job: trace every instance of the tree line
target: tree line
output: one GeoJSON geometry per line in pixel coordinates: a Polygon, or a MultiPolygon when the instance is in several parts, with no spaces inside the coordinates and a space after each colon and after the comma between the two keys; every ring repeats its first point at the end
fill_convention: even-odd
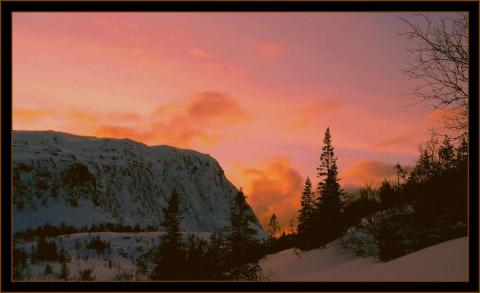
{"type": "Polygon", "coordinates": [[[185,240],[180,231],[181,214],[179,208],[180,200],[178,194],[174,189],[166,205],[163,209],[163,219],[161,226],[166,233],[160,237],[160,244],[142,256],[138,264],[140,269],[150,280],[258,280],[263,278],[258,261],[265,253],[264,244],[257,237],[257,232],[252,225],[255,221],[254,215],[251,213],[244,194],[241,188],[233,198],[230,207],[230,224],[221,231],[212,234],[208,241],[198,238],[192,235],[185,240]]]}
{"type": "Polygon", "coordinates": [[[468,33],[469,21],[467,13],[461,13],[451,16],[434,16],[422,14],[416,16],[416,22],[406,18],[399,18],[408,27],[407,31],[399,34],[410,41],[413,46],[407,49],[410,63],[402,70],[416,85],[410,92],[415,102],[426,102],[436,110],[441,110],[446,114],[439,125],[432,127],[432,137],[420,147],[416,164],[409,170],[398,163],[394,167],[397,174],[396,183],[386,180],[377,188],[366,186],[360,189],[360,198],[354,200],[340,201],[346,196],[338,183],[336,160],[331,145],[331,138],[328,127],[325,136],[320,165],[317,170],[320,181],[316,191],[312,191],[312,183],[308,177],[305,182],[304,190],[301,196],[301,208],[299,212],[297,232],[288,236],[282,235],[277,242],[306,249],[323,245],[350,230],[361,229],[369,235],[375,249],[365,249],[366,243],[350,231],[345,242],[350,251],[355,250],[363,254],[367,251],[385,260],[446,240],[467,235],[468,166],[469,108],[469,64],[468,33]],[[352,248],[356,244],[357,249],[352,248]]]}
{"type": "Polygon", "coordinates": [[[459,140],[446,137],[440,142],[437,136],[433,136],[419,148],[419,155],[414,166],[409,169],[397,163],[394,167],[397,177],[393,180],[385,179],[379,187],[367,186],[360,188],[357,196],[347,193],[341,188],[330,129],[327,128],[324,137],[324,144],[317,169],[317,175],[320,180],[314,191],[310,178],[306,178],[301,196],[301,207],[298,214],[297,232],[275,238],[275,231],[279,230],[277,217],[273,215],[269,224],[271,239],[271,251],[295,247],[305,250],[321,247],[336,239],[341,239],[343,247],[347,251],[362,255],[375,256],[383,260],[388,260],[443,241],[467,235],[468,167],[468,143],[466,135],[459,140]]]}

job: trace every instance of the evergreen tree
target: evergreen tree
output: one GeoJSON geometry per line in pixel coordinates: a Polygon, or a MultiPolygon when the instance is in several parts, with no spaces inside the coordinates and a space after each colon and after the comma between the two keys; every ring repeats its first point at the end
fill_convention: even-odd
{"type": "Polygon", "coordinates": [[[465,174],[465,178],[469,177],[466,175],[468,172],[468,143],[465,137],[463,137],[459,145],[458,146],[455,150],[455,166],[458,171],[464,174],[465,174]]]}
{"type": "Polygon", "coordinates": [[[255,218],[248,205],[246,202],[246,198],[241,188],[234,197],[230,209],[230,225],[227,229],[227,257],[228,267],[227,278],[235,280],[256,280],[261,269],[258,264],[258,257],[255,252],[259,244],[257,239],[255,238],[256,232],[249,223],[255,223],[255,218]]]}
{"type": "Polygon", "coordinates": [[[178,194],[174,189],[168,202],[166,207],[162,208],[163,216],[163,220],[161,226],[167,234],[161,236],[160,243],[155,254],[154,261],[154,267],[150,276],[152,280],[177,280],[185,278],[182,270],[185,260],[185,253],[179,227],[180,220],[179,205],[179,198],[178,194]]]}
{"type": "Polygon", "coordinates": [[[459,199],[455,200],[456,205],[455,210],[455,214],[457,214],[459,219],[464,223],[467,223],[468,197],[468,143],[465,136],[464,136],[455,151],[456,160],[455,167],[455,174],[452,179],[459,183],[455,190],[458,195],[459,199]]]}
{"type": "Polygon", "coordinates": [[[276,238],[276,236],[280,229],[279,223],[275,214],[273,214],[269,222],[269,233],[272,238],[276,238]]]}
{"type": "Polygon", "coordinates": [[[465,161],[466,162],[468,155],[468,143],[465,137],[463,137],[459,146],[457,147],[456,152],[456,158],[457,162],[461,162],[465,161]]]}
{"type": "Polygon", "coordinates": [[[449,139],[446,135],[444,139],[444,140],[438,151],[439,158],[441,167],[442,167],[442,170],[447,172],[451,170],[455,167],[456,163],[455,152],[453,145],[452,146],[449,139]]]}
{"type": "Polygon", "coordinates": [[[295,232],[295,228],[294,219],[291,219],[289,222],[289,230],[290,234],[293,234],[295,232]]]}
{"type": "Polygon", "coordinates": [[[209,268],[207,265],[205,257],[207,250],[207,243],[204,239],[198,238],[192,234],[187,238],[186,249],[186,262],[184,268],[183,275],[185,275],[185,279],[192,280],[202,280],[208,277],[208,273],[209,268]]]}
{"type": "Polygon", "coordinates": [[[417,160],[417,162],[409,178],[410,183],[420,183],[425,182],[439,174],[441,167],[439,160],[438,153],[439,148],[437,139],[433,137],[421,146],[420,146],[419,150],[420,154],[417,160]]]}
{"type": "Polygon", "coordinates": [[[407,174],[407,173],[406,169],[401,166],[399,162],[398,161],[394,167],[394,168],[397,174],[397,188],[401,187],[400,186],[400,182],[402,178],[404,181],[407,174]]]}
{"type": "Polygon", "coordinates": [[[339,183],[338,171],[336,163],[337,159],[334,153],[334,149],[332,145],[331,137],[329,128],[327,128],[324,138],[324,144],[320,158],[320,164],[317,169],[319,178],[321,179],[317,187],[318,199],[316,203],[316,210],[317,214],[316,221],[316,225],[319,229],[316,236],[317,241],[322,244],[332,240],[341,234],[343,227],[341,212],[342,205],[341,204],[340,198],[343,193],[339,183]]]}
{"type": "Polygon", "coordinates": [[[216,232],[211,235],[209,239],[207,251],[205,255],[205,260],[206,262],[205,267],[209,269],[206,270],[206,279],[213,280],[226,280],[227,278],[228,265],[227,260],[227,242],[225,236],[222,232],[216,232]]]}
{"type": "Polygon", "coordinates": [[[179,227],[181,218],[180,219],[179,206],[179,196],[175,189],[174,189],[169,200],[168,199],[167,207],[162,207],[163,217],[163,221],[160,226],[168,233],[162,239],[167,247],[179,247],[181,243],[181,236],[179,227]]]}
{"type": "Polygon", "coordinates": [[[378,192],[380,201],[383,207],[388,207],[392,206],[395,202],[396,198],[395,194],[396,192],[392,183],[386,179],[384,179],[384,180],[380,186],[378,192]]]}
{"type": "Polygon", "coordinates": [[[313,224],[314,216],[314,208],[315,210],[314,201],[314,194],[312,190],[312,184],[308,176],[305,181],[304,188],[301,197],[301,208],[299,212],[298,221],[298,225],[297,229],[300,245],[302,247],[306,239],[305,237],[309,232],[313,224]]]}
{"type": "Polygon", "coordinates": [[[50,275],[52,272],[52,268],[49,263],[46,263],[45,267],[44,268],[44,274],[46,275],[50,275]]]}

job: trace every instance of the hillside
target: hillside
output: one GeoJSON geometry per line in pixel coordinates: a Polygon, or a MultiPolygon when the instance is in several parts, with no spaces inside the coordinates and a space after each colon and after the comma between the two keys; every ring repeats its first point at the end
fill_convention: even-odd
{"type": "Polygon", "coordinates": [[[285,250],[278,253],[266,256],[259,262],[265,274],[273,281],[339,281],[343,282],[350,281],[420,281],[427,282],[456,281],[463,282],[468,280],[468,238],[464,237],[444,242],[412,253],[387,262],[381,262],[374,258],[359,258],[344,254],[338,254],[335,241],[328,244],[323,248],[311,250],[303,253],[292,249],[285,250]]]}
{"type": "MultiPolygon", "coordinates": [[[[228,224],[230,201],[238,189],[226,177],[218,162],[209,155],[190,150],[180,149],[168,146],[149,146],[127,139],[117,139],[86,137],[51,131],[13,131],[14,215],[14,231],[20,231],[49,223],[54,226],[64,224],[79,227],[109,223],[144,227],[151,226],[158,227],[162,220],[162,209],[174,188],[180,196],[180,208],[182,212],[181,230],[188,231],[215,232],[228,224]]],[[[266,236],[257,220],[253,225],[261,237],[266,236]]]]}

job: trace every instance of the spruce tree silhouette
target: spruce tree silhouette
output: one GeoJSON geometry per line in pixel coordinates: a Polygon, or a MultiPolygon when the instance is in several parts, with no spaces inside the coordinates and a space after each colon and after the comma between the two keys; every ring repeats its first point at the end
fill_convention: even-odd
{"type": "Polygon", "coordinates": [[[270,237],[275,238],[280,230],[280,225],[275,214],[272,214],[271,218],[269,222],[269,231],[270,237]]]}
{"type": "Polygon", "coordinates": [[[318,184],[317,188],[318,198],[316,204],[316,231],[314,237],[316,243],[322,245],[334,239],[340,235],[343,229],[343,222],[341,208],[342,208],[340,198],[343,193],[339,183],[337,166],[336,161],[337,161],[332,144],[331,136],[329,126],[325,133],[324,140],[324,144],[320,158],[320,164],[317,169],[319,178],[322,179],[318,184]]]}
{"type": "Polygon", "coordinates": [[[246,202],[246,198],[241,188],[234,197],[230,209],[230,225],[227,229],[227,256],[228,270],[227,274],[229,279],[234,280],[256,280],[261,269],[258,263],[258,255],[255,253],[259,245],[258,240],[255,238],[256,232],[249,223],[255,223],[255,217],[250,211],[248,204],[246,202]]]}
{"type": "Polygon", "coordinates": [[[312,190],[312,185],[311,181],[308,176],[305,181],[304,188],[301,197],[301,208],[299,212],[298,221],[298,238],[298,246],[301,248],[308,247],[311,245],[310,240],[310,235],[313,231],[312,230],[314,224],[313,222],[315,213],[314,198],[315,194],[312,190]]]}
{"type": "Polygon", "coordinates": [[[154,257],[154,266],[150,276],[151,280],[180,280],[185,279],[186,276],[182,269],[185,264],[185,253],[179,227],[180,220],[179,203],[179,196],[175,189],[174,189],[169,200],[168,199],[167,207],[162,208],[163,216],[163,221],[160,226],[165,230],[166,234],[161,236],[161,240],[154,257]]]}

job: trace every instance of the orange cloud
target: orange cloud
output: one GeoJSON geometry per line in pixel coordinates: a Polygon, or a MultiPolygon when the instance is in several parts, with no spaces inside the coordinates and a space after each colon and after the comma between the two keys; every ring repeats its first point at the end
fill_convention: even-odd
{"type": "Polygon", "coordinates": [[[97,113],[74,108],[75,109],[70,109],[65,115],[69,117],[70,119],[82,121],[88,121],[92,123],[94,123],[99,122],[97,121],[101,119],[101,116],[97,113]]]}
{"type": "Polygon", "coordinates": [[[196,48],[191,48],[189,52],[191,56],[198,58],[203,58],[207,57],[207,55],[203,50],[196,48]]]}
{"type": "Polygon", "coordinates": [[[212,146],[218,143],[219,138],[217,134],[209,132],[193,125],[187,120],[181,117],[177,117],[169,121],[154,123],[150,133],[151,141],[161,142],[163,144],[167,144],[180,147],[189,147],[195,143],[208,146],[212,146]]]}
{"type": "Polygon", "coordinates": [[[47,108],[33,109],[18,108],[13,110],[13,119],[17,127],[22,128],[32,122],[42,119],[57,119],[64,122],[58,130],[80,134],[119,138],[130,138],[148,144],[166,144],[179,147],[196,147],[200,145],[210,147],[218,143],[225,127],[247,121],[249,117],[232,97],[219,92],[206,91],[159,106],[149,115],[142,116],[138,113],[126,111],[119,111],[103,113],[76,108],[71,108],[67,110],[55,110],[47,108]]]}
{"type": "Polygon", "coordinates": [[[385,178],[390,178],[396,175],[395,174],[394,165],[381,162],[365,160],[361,159],[356,161],[347,167],[344,171],[339,174],[346,186],[362,187],[367,184],[374,185],[380,184],[385,178]]]}
{"type": "Polygon", "coordinates": [[[110,120],[124,122],[138,122],[141,120],[141,116],[136,113],[132,112],[111,112],[106,115],[106,117],[110,120]]]}
{"type": "Polygon", "coordinates": [[[133,112],[112,112],[101,114],[95,111],[91,111],[78,108],[71,108],[67,110],[60,110],[49,108],[38,108],[34,109],[26,108],[13,108],[13,119],[22,122],[28,122],[40,119],[53,118],[56,116],[60,116],[71,120],[75,120],[93,123],[99,122],[104,119],[123,122],[134,121],[138,121],[142,118],[139,115],[133,112]]]}
{"type": "Polygon", "coordinates": [[[163,121],[179,120],[189,120],[193,125],[209,126],[222,124],[229,125],[245,122],[249,119],[249,115],[244,111],[236,100],[230,96],[220,92],[210,91],[206,91],[193,94],[189,98],[177,100],[169,103],[160,105],[156,107],[152,114],[152,118],[163,121]]]}
{"type": "Polygon", "coordinates": [[[298,171],[294,169],[290,162],[287,158],[279,157],[274,157],[265,160],[255,167],[245,167],[237,165],[237,169],[248,182],[246,190],[247,200],[254,210],[262,225],[266,228],[272,214],[275,213],[279,219],[282,226],[286,228],[292,218],[296,221],[298,211],[300,204],[300,196],[303,187],[302,178],[298,171]]]}
{"type": "Polygon", "coordinates": [[[209,91],[194,94],[188,98],[161,105],[156,108],[150,117],[153,127],[152,131],[156,134],[151,136],[151,140],[161,141],[161,143],[168,143],[175,146],[188,147],[196,143],[208,146],[212,146],[218,143],[225,127],[230,126],[248,121],[249,116],[240,106],[237,101],[230,96],[219,92],[209,91]]]}
{"type": "Polygon", "coordinates": [[[168,144],[180,147],[191,147],[199,144],[210,147],[216,145],[222,136],[222,132],[226,127],[245,122],[249,119],[249,115],[242,109],[237,101],[232,97],[223,93],[212,91],[207,91],[196,93],[187,98],[179,99],[169,103],[157,106],[148,119],[148,123],[145,128],[150,130],[143,134],[146,138],[145,142],[151,144],[155,143],[168,144]]]}
{"type": "Polygon", "coordinates": [[[282,46],[280,44],[269,41],[268,41],[258,44],[258,47],[265,56],[269,58],[275,58],[280,57],[284,54],[284,50],[282,46]]]}
{"type": "Polygon", "coordinates": [[[217,123],[226,123],[230,124],[244,121],[248,118],[246,113],[242,110],[237,102],[227,95],[217,92],[203,92],[195,95],[189,103],[187,111],[188,116],[198,122],[206,124],[217,123]]]}
{"type": "Polygon", "coordinates": [[[182,125],[172,126],[171,124],[155,123],[153,126],[145,131],[139,131],[131,127],[111,125],[102,125],[96,128],[93,134],[100,137],[128,138],[146,143],[147,144],[165,144],[180,147],[188,147],[193,143],[201,143],[204,145],[210,146],[215,144],[219,141],[216,136],[206,133],[199,129],[189,128],[182,125]]]}
{"type": "Polygon", "coordinates": [[[13,117],[15,123],[17,119],[27,123],[30,122],[34,122],[42,119],[49,118],[50,118],[58,114],[58,113],[55,109],[47,108],[14,108],[12,112],[12,119],[13,117]]]}

